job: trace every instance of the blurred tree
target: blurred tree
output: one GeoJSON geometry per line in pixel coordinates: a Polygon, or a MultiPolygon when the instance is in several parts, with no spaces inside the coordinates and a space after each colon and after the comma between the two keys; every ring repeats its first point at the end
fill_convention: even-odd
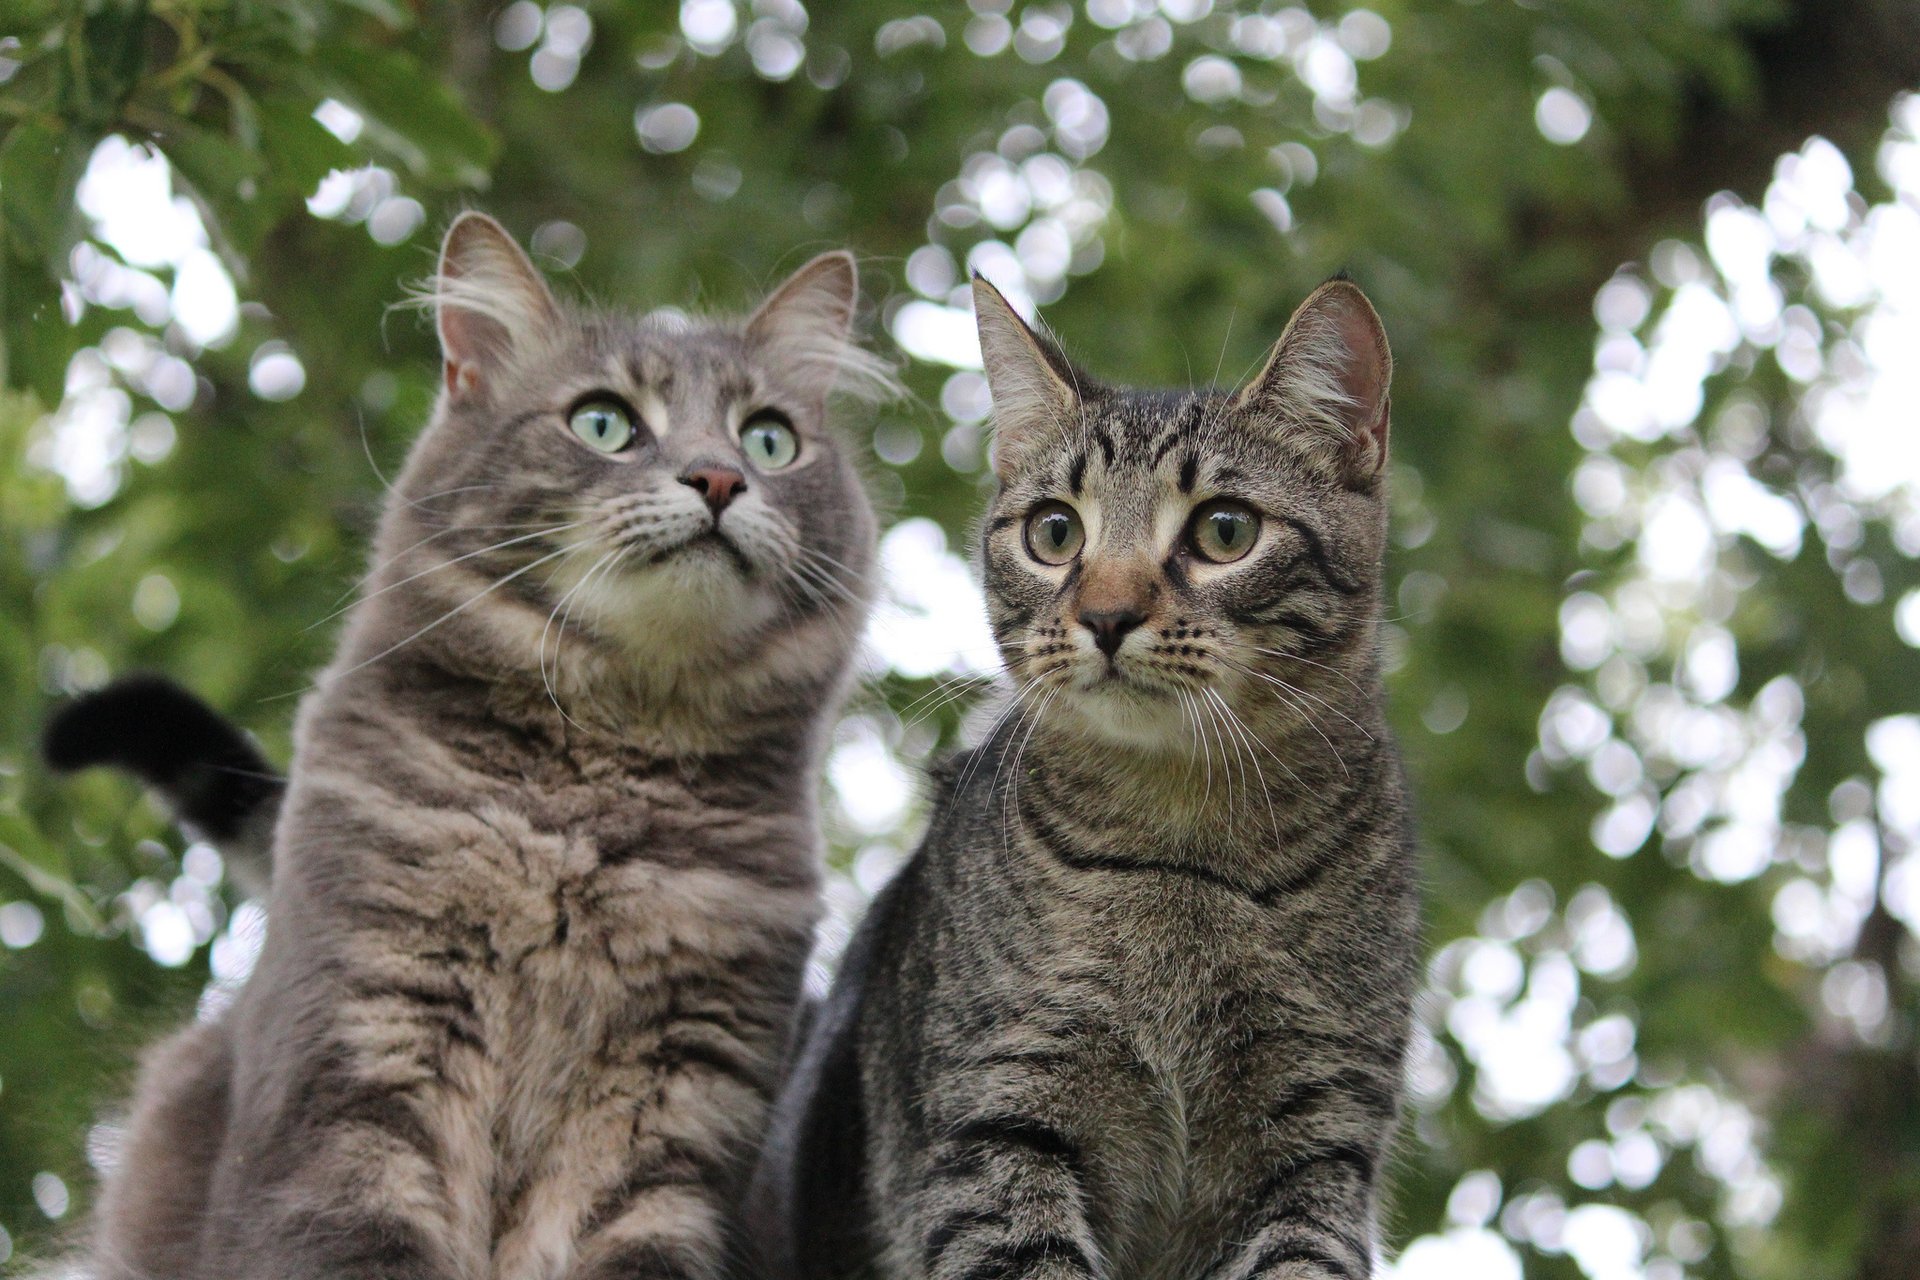
{"type": "Polygon", "coordinates": [[[283,757],[292,696],[329,649],[323,620],[356,577],[364,534],[435,385],[430,333],[388,309],[429,265],[434,230],[463,202],[499,213],[579,292],[646,305],[735,306],[816,247],[849,242],[924,407],[871,422],[877,494],[894,516],[870,688],[850,711],[828,777],[843,915],[912,844],[911,769],[957,729],[941,678],[981,674],[968,588],[951,555],[980,500],[983,396],[962,288],[969,265],[1034,303],[1095,371],[1136,382],[1230,381],[1253,362],[1312,283],[1347,265],[1377,299],[1398,351],[1392,693],[1425,810],[1433,955],[1391,1240],[1403,1276],[1898,1278],[1920,1257],[1920,972],[1919,467],[1920,105],[1895,93],[1920,83],[1920,6],[1909,0],[1505,3],[1381,0],[1371,9],[1208,0],[817,4],[686,0],[678,6],[16,0],[0,24],[0,457],[0,999],[0,1228],[30,1240],[78,1212],[130,1054],[160,1024],[218,1001],[245,972],[262,913],[225,895],[218,866],[114,779],[52,783],[29,747],[51,701],[131,666],[168,669],[234,712],[283,757]]]}

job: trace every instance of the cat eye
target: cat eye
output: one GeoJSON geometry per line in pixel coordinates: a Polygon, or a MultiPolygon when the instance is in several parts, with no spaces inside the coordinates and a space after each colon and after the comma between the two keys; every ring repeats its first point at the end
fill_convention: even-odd
{"type": "Polygon", "coordinates": [[[1062,502],[1048,502],[1035,509],[1028,519],[1025,528],[1025,539],[1028,552],[1036,559],[1050,565],[1063,565],[1076,557],[1084,542],[1084,530],[1078,514],[1062,502]]]}
{"type": "Polygon", "coordinates": [[[799,451],[799,440],[789,420],[776,410],[761,410],[748,419],[741,429],[741,443],[747,458],[761,471],[770,471],[785,468],[795,460],[799,451]]]}
{"type": "Polygon", "coordinates": [[[1243,504],[1230,501],[1214,501],[1202,505],[1196,512],[1190,527],[1190,541],[1194,549],[1202,558],[1215,563],[1228,563],[1244,558],[1257,538],[1260,526],[1258,516],[1243,504]]]}
{"type": "Polygon", "coordinates": [[[624,407],[610,400],[597,399],[584,402],[574,409],[569,420],[569,425],[576,436],[595,449],[610,454],[623,450],[632,442],[635,432],[630,415],[624,407]]]}

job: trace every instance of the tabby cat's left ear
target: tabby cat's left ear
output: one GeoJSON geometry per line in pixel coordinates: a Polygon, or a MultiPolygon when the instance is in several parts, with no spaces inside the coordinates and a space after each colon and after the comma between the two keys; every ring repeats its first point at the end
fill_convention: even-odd
{"type": "Polygon", "coordinates": [[[1389,389],[1392,361],[1384,330],[1374,309],[1359,287],[1342,278],[1320,286],[1296,311],[1261,371],[1234,396],[1234,408],[1251,410],[1276,422],[1293,439],[1316,440],[1336,457],[1348,484],[1365,485],[1379,473],[1388,457],[1389,389]]]}
{"type": "Polygon", "coordinates": [[[488,383],[517,352],[522,354],[558,323],[559,310],[543,278],[512,237],[496,220],[471,210],[457,217],[446,234],[434,283],[433,302],[441,342],[446,390],[456,400],[485,395],[488,383]]]}
{"type": "Polygon", "coordinates": [[[1060,433],[1071,420],[1079,402],[1075,374],[1062,353],[1026,323],[993,285],[976,273],[972,288],[983,367],[991,395],[995,470],[1004,484],[1027,469],[1033,454],[1060,433]]]}

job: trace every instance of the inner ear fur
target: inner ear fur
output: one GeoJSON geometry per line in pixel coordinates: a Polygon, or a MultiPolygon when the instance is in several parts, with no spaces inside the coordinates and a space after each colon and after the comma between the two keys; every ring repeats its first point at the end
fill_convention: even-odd
{"type": "Polygon", "coordinates": [[[1034,451],[1055,438],[1077,416],[1082,380],[1058,347],[1026,323],[992,284],[975,273],[972,287],[983,365],[992,398],[995,468],[1003,482],[1020,472],[1034,451]]]}
{"type": "Polygon", "coordinates": [[[1366,484],[1383,469],[1388,451],[1392,359],[1384,329],[1367,296],[1350,281],[1339,277],[1320,286],[1298,307],[1261,371],[1235,395],[1235,406],[1274,420],[1283,431],[1317,442],[1336,456],[1349,483],[1366,484]]]}
{"type": "Polygon", "coordinates": [[[821,254],[800,267],[768,296],[746,323],[747,341],[810,401],[810,407],[821,411],[832,392],[876,404],[902,394],[890,364],[858,344],[853,327],[860,299],[856,258],[844,249],[821,254]]]}
{"type": "Polygon", "coordinates": [[[444,238],[432,295],[448,393],[458,399],[485,394],[490,379],[517,354],[523,354],[559,322],[559,308],[543,277],[511,235],[493,218],[471,210],[455,219],[444,238]]]}

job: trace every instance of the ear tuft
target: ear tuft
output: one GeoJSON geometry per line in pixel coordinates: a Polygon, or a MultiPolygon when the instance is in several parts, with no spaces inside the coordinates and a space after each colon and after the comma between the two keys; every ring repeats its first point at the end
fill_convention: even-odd
{"type": "Polygon", "coordinates": [[[543,278],[509,233],[493,218],[471,211],[461,214],[448,229],[430,294],[442,347],[447,389],[457,398],[484,392],[488,377],[518,352],[523,353],[558,322],[559,310],[543,278]]]}
{"type": "Polygon", "coordinates": [[[1052,438],[1070,421],[1079,404],[1078,378],[1063,354],[1022,319],[996,287],[975,272],[972,287],[982,361],[992,400],[995,467],[1003,482],[1018,474],[1030,452],[1052,438]]]}
{"type": "Polygon", "coordinates": [[[1272,418],[1295,437],[1316,438],[1337,455],[1348,483],[1365,484],[1381,471],[1387,458],[1391,356],[1383,327],[1366,295],[1342,273],[1318,288],[1296,311],[1261,372],[1236,394],[1234,405],[1272,418]]]}
{"type": "Polygon", "coordinates": [[[857,343],[852,331],[858,304],[858,271],[853,254],[837,249],[820,255],[799,268],[763,302],[747,322],[747,337],[822,406],[836,388],[844,394],[873,403],[894,399],[902,393],[890,364],[857,343]]]}

